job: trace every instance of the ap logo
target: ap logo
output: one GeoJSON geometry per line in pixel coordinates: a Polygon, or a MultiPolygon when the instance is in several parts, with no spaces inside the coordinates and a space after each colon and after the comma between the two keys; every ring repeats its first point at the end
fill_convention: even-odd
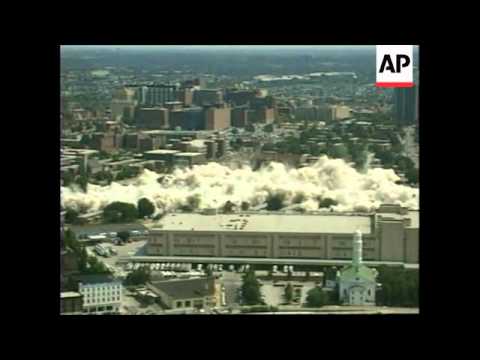
{"type": "Polygon", "coordinates": [[[413,45],[376,45],[376,87],[413,87],[413,45]]]}

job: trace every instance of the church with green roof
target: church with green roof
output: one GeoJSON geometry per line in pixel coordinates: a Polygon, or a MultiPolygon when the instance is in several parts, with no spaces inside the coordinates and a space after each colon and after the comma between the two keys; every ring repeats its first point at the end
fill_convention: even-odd
{"type": "Polygon", "coordinates": [[[362,247],[363,243],[361,230],[357,230],[354,235],[353,242],[353,250],[352,263],[341,270],[341,271],[337,280],[339,285],[339,296],[340,302],[344,305],[375,305],[376,280],[377,274],[376,270],[369,268],[362,263],[362,247]]]}

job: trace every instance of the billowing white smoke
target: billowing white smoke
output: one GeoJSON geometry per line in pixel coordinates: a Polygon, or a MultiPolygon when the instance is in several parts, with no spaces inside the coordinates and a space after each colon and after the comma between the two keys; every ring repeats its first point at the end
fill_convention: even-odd
{"type": "Polygon", "coordinates": [[[191,169],[177,169],[173,174],[163,176],[162,182],[158,180],[161,175],[145,170],[131,185],[122,185],[114,182],[108,186],[100,186],[89,184],[87,194],[77,189],[62,187],[62,202],[64,207],[92,211],[100,210],[114,200],[136,204],[140,198],[145,197],[149,199],[155,204],[157,213],[176,209],[181,206],[195,204],[194,207],[203,208],[221,207],[229,200],[238,206],[244,201],[249,203],[251,207],[264,204],[269,195],[283,195],[285,207],[307,210],[318,210],[319,199],[331,198],[339,204],[332,207],[336,211],[371,211],[383,203],[394,203],[414,209],[419,209],[419,190],[395,183],[399,178],[393,170],[373,169],[360,173],[340,159],[330,159],[323,155],[314,165],[297,169],[290,169],[280,163],[272,163],[256,172],[249,166],[231,168],[215,163],[196,166],[191,169]]]}

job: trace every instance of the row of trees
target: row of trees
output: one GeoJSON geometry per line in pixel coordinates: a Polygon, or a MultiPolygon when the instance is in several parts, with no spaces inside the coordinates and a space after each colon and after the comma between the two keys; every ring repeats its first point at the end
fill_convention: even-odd
{"type": "Polygon", "coordinates": [[[71,185],[76,184],[85,192],[87,192],[89,171],[88,166],[86,168],[83,163],[81,163],[79,169],[79,173],[78,175],[74,175],[74,174],[68,171],[62,174],[63,186],[67,187],[71,185]]]}
{"type": "Polygon", "coordinates": [[[137,203],[137,207],[133,204],[122,202],[114,202],[106,206],[103,210],[103,218],[105,222],[110,223],[123,223],[135,221],[136,219],[141,218],[150,217],[155,211],[155,207],[153,203],[146,198],[141,198],[137,203]]]}
{"type": "Polygon", "coordinates": [[[329,300],[329,294],[325,291],[318,287],[315,287],[308,292],[306,300],[308,308],[309,307],[320,307],[328,304],[329,300]]]}
{"type": "Polygon", "coordinates": [[[151,273],[150,269],[146,266],[142,266],[135,270],[134,270],[128,274],[124,281],[124,284],[128,286],[144,285],[145,284],[151,280],[151,273]]]}
{"type": "Polygon", "coordinates": [[[94,256],[89,256],[84,245],[79,242],[76,238],[75,233],[71,229],[67,229],[64,233],[64,241],[65,247],[71,250],[76,261],[78,266],[78,271],[82,274],[111,274],[107,267],[94,256]]]}
{"type": "Polygon", "coordinates": [[[255,273],[253,269],[250,269],[247,273],[243,275],[243,282],[241,288],[243,300],[246,305],[252,305],[263,304],[263,297],[260,289],[261,285],[257,279],[255,273]]]}
{"type": "Polygon", "coordinates": [[[419,274],[418,270],[410,270],[394,267],[382,266],[377,269],[379,273],[377,281],[382,284],[382,289],[378,293],[377,300],[377,304],[386,306],[419,307],[419,274]]]}
{"type": "MultiPolygon", "coordinates": [[[[286,194],[282,193],[272,193],[267,196],[266,203],[267,204],[266,209],[270,211],[276,211],[280,210],[286,206],[286,194]]],[[[327,197],[323,198],[320,197],[317,199],[319,208],[328,208],[338,205],[338,202],[335,200],[327,197]]],[[[305,201],[305,197],[302,193],[295,195],[292,201],[295,205],[301,203],[305,201]]],[[[243,209],[243,203],[242,205],[242,211],[243,209]]]]}

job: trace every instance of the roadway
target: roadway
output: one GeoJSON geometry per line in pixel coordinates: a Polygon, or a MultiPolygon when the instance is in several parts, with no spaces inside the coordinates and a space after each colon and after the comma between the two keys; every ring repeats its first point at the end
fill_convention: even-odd
{"type": "MultiPolygon", "coordinates": [[[[144,263],[157,263],[168,262],[183,263],[222,264],[247,264],[280,265],[320,265],[341,266],[350,264],[352,260],[338,260],[316,259],[296,259],[274,258],[256,258],[220,257],[200,257],[178,256],[135,256],[125,256],[118,259],[119,263],[137,262],[144,263]]],[[[418,268],[418,264],[406,264],[402,262],[378,261],[364,261],[363,263],[368,266],[379,266],[383,265],[392,266],[407,266],[411,268],[418,268]]]]}
{"type": "Polygon", "coordinates": [[[132,223],[128,224],[97,224],[75,225],[68,225],[66,226],[75,233],[77,237],[82,236],[97,235],[101,233],[117,232],[126,231],[134,231],[132,230],[143,231],[148,230],[145,226],[139,223],[132,223]]]}

